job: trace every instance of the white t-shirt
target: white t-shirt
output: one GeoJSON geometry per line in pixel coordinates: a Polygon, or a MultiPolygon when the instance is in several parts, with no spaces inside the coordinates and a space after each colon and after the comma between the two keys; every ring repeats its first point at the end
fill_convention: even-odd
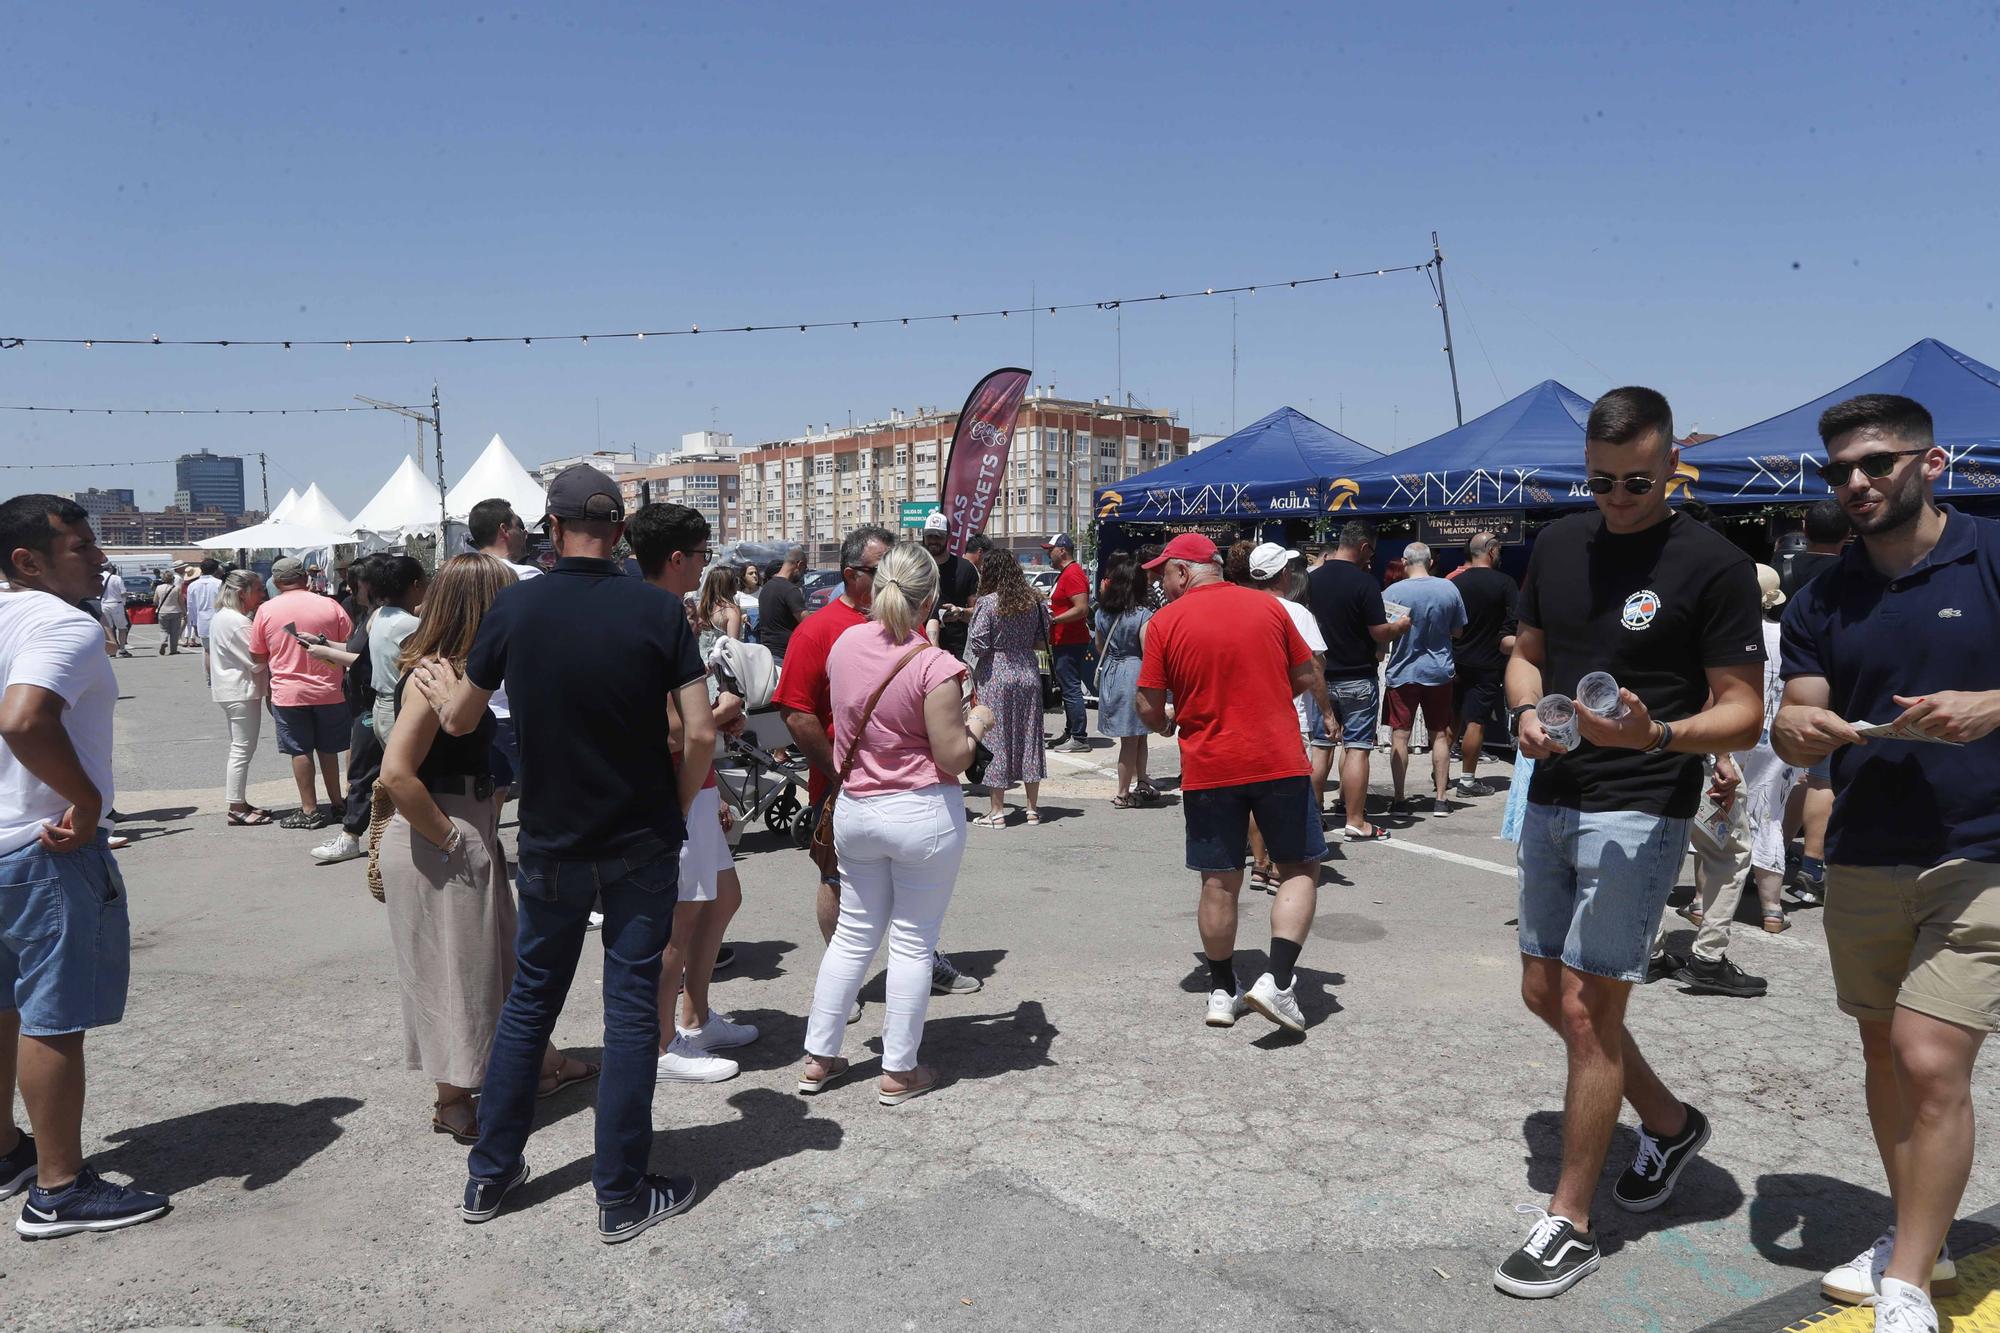
{"type": "MultiPolygon", "coordinates": [[[[83,611],[46,592],[19,590],[0,594],[0,693],[16,685],[38,686],[54,692],[65,702],[62,722],[85,773],[98,789],[102,811],[101,826],[108,826],[114,795],[112,768],[114,709],[119,686],[105,650],[103,628],[83,611]]],[[[0,745],[0,855],[34,843],[43,824],[62,818],[70,803],[32,774],[5,745],[0,745]]]]}
{"type": "Polygon", "coordinates": [[[126,588],[121,576],[114,572],[106,574],[100,602],[105,619],[116,628],[127,623],[126,588]]]}
{"type": "Polygon", "coordinates": [[[217,608],[216,601],[221,588],[221,580],[211,575],[201,575],[188,585],[186,596],[187,614],[198,636],[205,639],[209,636],[210,624],[217,608]]]}
{"type": "MultiPolygon", "coordinates": [[[[1316,619],[1309,607],[1289,598],[1279,598],[1280,602],[1290,616],[1294,625],[1310,651],[1323,654],[1328,649],[1316,619]]],[[[1295,709],[1302,736],[1310,734],[1311,729],[1307,712],[1307,703],[1313,697],[1309,690],[1294,697],[1295,709]]],[[[1330,728],[1333,724],[1329,718],[1327,724],[1330,728]]]]}
{"type": "Polygon", "coordinates": [[[418,628],[419,618],[401,607],[386,605],[374,610],[368,626],[368,639],[371,665],[372,685],[385,712],[390,711],[396,686],[400,677],[399,660],[404,641],[418,628]]]}
{"type": "Polygon", "coordinates": [[[219,703],[245,702],[269,697],[269,664],[251,652],[248,643],[251,620],[239,611],[219,607],[212,616],[206,638],[210,647],[211,699],[219,703]]]}
{"type": "MultiPolygon", "coordinates": [[[[491,696],[488,707],[496,719],[511,718],[511,712],[504,683],[491,696]]],[[[543,572],[539,567],[514,563],[503,558],[502,562],[515,572],[517,582],[540,576],[543,572]]]]}

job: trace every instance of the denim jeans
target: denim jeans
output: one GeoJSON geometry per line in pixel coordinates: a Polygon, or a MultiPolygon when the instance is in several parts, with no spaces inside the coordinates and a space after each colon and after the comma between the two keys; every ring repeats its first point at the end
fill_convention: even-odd
{"type": "Polygon", "coordinates": [[[1066,644],[1051,646],[1053,671],[1061,690],[1065,719],[1065,736],[1082,739],[1087,733],[1087,715],[1083,689],[1084,668],[1089,644],[1066,644]]]}
{"type": "Polygon", "coordinates": [[[469,1175],[484,1182],[505,1179],[516,1169],[530,1133],[544,1053],[568,993],[585,939],[588,913],[602,899],[604,1043],[596,1106],[595,1193],[600,1206],[625,1202],[638,1191],[648,1167],[652,1138],[652,1109],[660,1035],[658,1004],[662,953],[668,943],[677,896],[678,847],[654,839],[622,856],[592,861],[558,861],[524,856],[518,866],[519,916],[516,975],[498,1021],[479,1108],[480,1140],[469,1156],[469,1175]]]}

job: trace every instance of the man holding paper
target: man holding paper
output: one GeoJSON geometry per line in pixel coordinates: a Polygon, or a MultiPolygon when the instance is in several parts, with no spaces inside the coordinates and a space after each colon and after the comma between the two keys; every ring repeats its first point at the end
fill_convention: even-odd
{"type": "Polygon", "coordinates": [[[1957,1281],[1944,1240],[1969,1175],[1974,1141],[1969,1081],[1979,1046],[2000,1024],[2000,736],[2000,674],[1991,655],[1993,627],[2000,622],[2000,524],[1936,505],[1932,488],[1950,463],[1923,405],[1897,395],[1865,395],[1829,408],[1818,425],[1829,459],[1819,470],[1861,539],[1796,599],[1784,618],[1782,671],[1788,683],[1771,738],[1781,758],[1805,766],[1831,755],[1835,802],[1828,833],[1825,929],[1840,1008],[1860,1022],[1869,1114],[1896,1210],[1894,1225],[1870,1249],[1823,1279],[1828,1296],[1878,1307],[1878,1317],[1915,1330],[1938,1327],[1926,1288],[1948,1295],[1957,1281]]]}

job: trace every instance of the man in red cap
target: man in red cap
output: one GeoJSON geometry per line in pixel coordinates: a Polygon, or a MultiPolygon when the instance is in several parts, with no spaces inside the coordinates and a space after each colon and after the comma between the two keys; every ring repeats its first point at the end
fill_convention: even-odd
{"type": "Polygon", "coordinates": [[[1158,732],[1179,726],[1188,867],[1202,876],[1198,924],[1211,976],[1206,1023],[1227,1028],[1246,1010],[1255,1010],[1293,1033],[1303,1034],[1306,1023],[1295,996],[1295,966],[1316,909],[1318,868],[1326,849],[1292,700],[1315,681],[1313,654],[1276,598],[1225,582],[1214,542],[1198,534],[1180,534],[1146,568],[1159,570],[1169,604],[1148,623],[1136,704],[1141,720],[1158,732]],[[1254,816],[1282,879],[1271,909],[1270,967],[1246,993],[1238,988],[1233,959],[1249,821],[1254,816]]]}

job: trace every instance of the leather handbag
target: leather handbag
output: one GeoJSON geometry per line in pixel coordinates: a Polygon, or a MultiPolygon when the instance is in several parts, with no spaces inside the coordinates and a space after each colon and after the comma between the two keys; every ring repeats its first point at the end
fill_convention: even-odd
{"type": "Polygon", "coordinates": [[[887,688],[906,666],[930,644],[920,640],[897,661],[870,698],[855,729],[847,757],[829,790],[813,829],[809,852],[824,881],[837,881],[838,863],[833,830],[836,802],[856,760],[866,728],[887,688]]]}

